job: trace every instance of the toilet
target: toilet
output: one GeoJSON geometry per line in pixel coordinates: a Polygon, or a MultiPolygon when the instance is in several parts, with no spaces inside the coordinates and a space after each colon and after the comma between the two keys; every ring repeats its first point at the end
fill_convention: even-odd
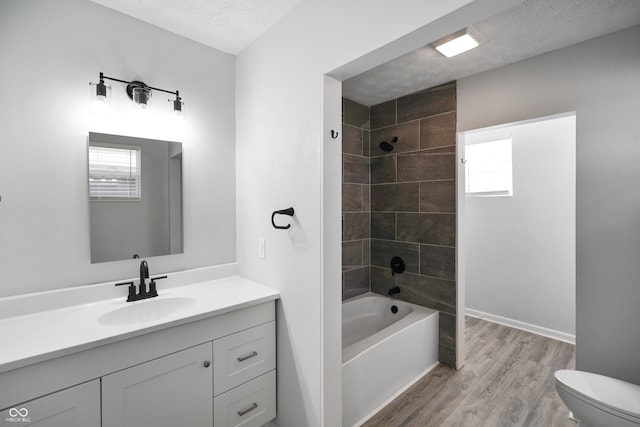
{"type": "Polygon", "coordinates": [[[640,386],[598,374],[574,370],[560,370],[555,372],[555,379],[556,389],[561,399],[579,421],[579,427],[625,427],[640,426],[640,386]]]}

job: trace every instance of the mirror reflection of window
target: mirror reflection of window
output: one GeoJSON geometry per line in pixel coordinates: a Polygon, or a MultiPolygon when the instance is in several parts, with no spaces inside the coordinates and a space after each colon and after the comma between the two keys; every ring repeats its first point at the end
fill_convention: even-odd
{"type": "Polygon", "coordinates": [[[87,152],[88,180],[87,200],[89,204],[91,263],[99,263],[130,259],[137,257],[144,258],[184,253],[182,202],[182,144],[177,142],[89,132],[87,152]]]}
{"type": "Polygon", "coordinates": [[[140,147],[136,146],[94,144],[89,146],[89,190],[91,200],[124,200],[139,201],[141,197],[141,162],[140,147]]]}

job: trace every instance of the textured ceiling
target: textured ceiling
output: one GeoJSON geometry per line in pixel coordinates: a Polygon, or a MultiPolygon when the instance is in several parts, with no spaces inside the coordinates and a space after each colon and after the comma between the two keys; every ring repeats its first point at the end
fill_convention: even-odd
{"type": "Polygon", "coordinates": [[[343,82],[343,96],[369,106],[450,81],[459,79],[565,47],[593,38],[640,24],[640,0],[526,0],[520,5],[481,22],[472,24],[488,41],[475,49],[452,58],[446,58],[429,45],[423,47],[372,69],[343,82]]]}
{"type": "Polygon", "coordinates": [[[260,36],[302,0],[90,0],[94,2],[177,34],[231,54],[237,54],[260,36]]]}

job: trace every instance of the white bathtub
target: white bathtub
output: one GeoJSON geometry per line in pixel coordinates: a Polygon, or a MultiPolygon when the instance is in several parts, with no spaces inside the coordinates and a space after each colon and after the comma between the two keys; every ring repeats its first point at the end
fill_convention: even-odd
{"type": "Polygon", "coordinates": [[[342,427],[359,426],[438,364],[438,311],[381,296],[376,294],[368,293],[344,302],[342,308],[342,330],[343,334],[342,367],[342,398],[343,404],[342,427]],[[392,305],[397,306],[398,312],[394,314],[391,310],[392,305]]]}

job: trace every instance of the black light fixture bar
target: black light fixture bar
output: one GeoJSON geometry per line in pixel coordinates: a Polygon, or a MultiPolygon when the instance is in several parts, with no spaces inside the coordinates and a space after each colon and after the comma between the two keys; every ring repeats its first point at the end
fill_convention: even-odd
{"type": "Polygon", "coordinates": [[[140,81],[128,81],[104,75],[102,71],[99,74],[99,83],[97,84],[96,93],[97,96],[106,96],[106,87],[104,84],[104,80],[116,81],[127,85],[127,93],[133,101],[132,88],[139,87],[150,90],[154,90],[174,95],[177,97],[173,102],[173,108],[175,112],[180,113],[182,110],[182,104],[180,95],[178,90],[172,91],[160,88],[150,86],[140,81]]]}
{"type": "MultiPolygon", "coordinates": [[[[103,84],[103,80],[105,79],[122,83],[129,84],[134,82],[136,81],[129,81],[118,79],[113,77],[105,76],[101,71],[100,73],[100,80],[103,84]]],[[[159,88],[146,85],[144,85],[150,89],[159,91],[175,95],[179,98],[179,92],[178,90],[174,91],[171,91],[159,88]]]]}

